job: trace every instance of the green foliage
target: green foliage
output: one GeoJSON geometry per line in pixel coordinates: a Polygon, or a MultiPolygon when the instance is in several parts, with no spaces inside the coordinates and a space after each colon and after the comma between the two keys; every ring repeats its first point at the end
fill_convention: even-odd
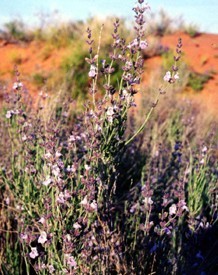
{"type": "Polygon", "coordinates": [[[199,73],[194,72],[190,72],[188,80],[188,82],[187,86],[192,88],[195,91],[200,91],[204,88],[204,84],[205,84],[212,78],[213,78],[212,74],[210,73],[201,74],[199,73]]]}
{"type": "Polygon", "coordinates": [[[63,62],[62,60],[61,68],[65,76],[65,80],[64,81],[67,92],[72,95],[72,98],[82,99],[86,98],[86,97],[88,93],[88,73],[87,75],[88,67],[87,63],[85,60],[85,56],[86,58],[87,54],[83,48],[82,44],[80,42],[73,46],[72,55],[68,57],[64,58],[63,62]]]}
{"type": "Polygon", "coordinates": [[[18,53],[15,51],[16,52],[12,52],[10,58],[11,62],[15,65],[19,65],[22,64],[23,60],[22,56],[18,53]]]}
{"type": "Polygon", "coordinates": [[[45,86],[45,84],[47,77],[46,77],[41,73],[34,73],[32,76],[32,82],[38,87],[42,87],[44,84],[45,86]]]}
{"type": "Polygon", "coordinates": [[[26,41],[27,39],[27,37],[25,27],[22,21],[18,20],[14,20],[5,24],[5,28],[7,33],[8,33],[9,37],[17,40],[26,41]]]}
{"type": "MultiPolygon", "coordinates": [[[[188,206],[190,213],[189,213],[191,217],[196,217],[201,214],[202,214],[203,209],[204,210],[208,207],[209,199],[209,191],[208,193],[209,187],[208,182],[210,182],[207,165],[203,165],[199,167],[193,163],[193,161],[191,158],[190,165],[190,174],[189,181],[187,185],[187,198],[188,206]]],[[[211,184],[209,185],[212,185],[212,181],[211,184]]]]}
{"type": "Polygon", "coordinates": [[[169,70],[167,69],[171,68],[174,63],[174,59],[172,58],[173,56],[173,51],[171,50],[167,50],[169,51],[164,51],[162,54],[162,65],[164,69],[165,70],[169,70]]]}

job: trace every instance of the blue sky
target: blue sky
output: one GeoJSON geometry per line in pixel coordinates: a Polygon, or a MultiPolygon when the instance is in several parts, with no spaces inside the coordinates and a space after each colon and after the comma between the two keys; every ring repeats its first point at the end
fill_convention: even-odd
{"type": "MultiPolygon", "coordinates": [[[[22,18],[25,23],[33,24],[40,21],[36,15],[37,13],[52,14],[56,9],[60,12],[55,16],[62,20],[86,19],[89,16],[97,15],[103,17],[107,15],[112,15],[126,17],[133,20],[132,8],[136,1],[134,0],[0,0],[0,25],[13,19],[18,18],[22,18]]],[[[206,32],[218,33],[218,1],[216,0],[159,0],[151,0],[145,2],[148,2],[153,13],[162,8],[170,15],[175,18],[182,15],[186,23],[193,23],[199,26],[200,30],[206,32]]]]}

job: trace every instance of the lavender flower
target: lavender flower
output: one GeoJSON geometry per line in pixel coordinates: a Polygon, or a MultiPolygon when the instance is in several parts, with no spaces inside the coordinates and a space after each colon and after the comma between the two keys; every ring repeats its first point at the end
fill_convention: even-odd
{"type": "Polygon", "coordinates": [[[46,180],[42,182],[42,185],[48,186],[49,185],[52,183],[52,179],[48,176],[47,176],[46,180]]]}
{"type": "Polygon", "coordinates": [[[31,252],[29,254],[30,258],[34,259],[39,256],[38,251],[36,247],[31,247],[31,252]]]}
{"type": "Polygon", "coordinates": [[[17,90],[23,87],[23,83],[21,82],[16,82],[14,83],[12,88],[14,89],[12,90],[17,90]]]}
{"type": "Polygon", "coordinates": [[[92,64],[90,67],[90,70],[88,74],[90,78],[95,78],[95,77],[97,74],[97,67],[96,66],[92,64]]]}
{"type": "Polygon", "coordinates": [[[148,46],[148,45],[147,41],[145,41],[141,40],[139,45],[142,50],[146,49],[148,46]]]}
{"type": "Polygon", "coordinates": [[[169,214],[171,215],[175,215],[177,211],[177,207],[176,204],[172,204],[170,208],[169,209],[169,214]]]}
{"type": "Polygon", "coordinates": [[[40,234],[39,238],[38,239],[38,243],[45,244],[43,243],[47,242],[47,233],[44,231],[43,230],[40,234]]]}
{"type": "Polygon", "coordinates": [[[70,256],[70,254],[66,254],[64,255],[68,265],[71,267],[75,268],[77,265],[77,264],[73,256],[70,256]]]}

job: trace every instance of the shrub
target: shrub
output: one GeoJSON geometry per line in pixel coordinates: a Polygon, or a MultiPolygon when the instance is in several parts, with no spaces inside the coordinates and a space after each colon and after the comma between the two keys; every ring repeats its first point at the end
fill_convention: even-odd
{"type": "Polygon", "coordinates": [[[185,26],[184,30],[185,28],[185,33],[187,33],[190,37],[194,38],[198,36],[199,36],[200,32],[199,33],[199,28],[198,26],[194,24],[189,24],[191,25],[185,26]]]}
{"type": "MultiPolygon", "coordinates": [[[[176,101],[171,97],[168,105],[164,101],[158,114],[153,113],[161,96],[166,93],[167,88],[178,80],[178,62],[181,56],[182,43],[180,38],[177,44],[173,67],[163,75],[164,84],[158,89],[154,99],[143,107],[143,115],[138,118],[138,123],[131,115],[130,109],[135,105],[135,95],[139,90],[143,68],[142,50],[147,48],[144,26],[144,13],[149,7],[139,0],[134,8],[135,16],[135,38],[127,42],[119,33],[120,19],[114,21],[110,53],[102,60],[100,49],[103,26],[101,28],[98,41],[96,46],[91,28],[87,29],[89,56],[85,58],[88,68],[87,78],[90,97],[86,102],[83,113],[70,116],[70,109],[73,103],[62,94],[62,100],[49,100],[43,92],[35,109],[26,103],[25,90],[17,72],[16,79],[11,92],[6,94],[8,104],[3,109],[0,132],[1,138],[0,156],[5,155],[0,159],[1,217],[0,228],[2,232],[1,251],[1,273],[6,274],[162,274],[182,274],[189,271],[214,273],[215,248],[205,247],[200,240],[206,239],[209,247],[213,240],[216,230],[215,218],[217,214],[217,206],[214,200],[217,177],[217,160],[206,143],[213,138],[207,136],[204,141],[199,141],[193,149],[190,144],[196,140],[196,126],[191,109],[176,101]],[[113,81],[112,75],[116,75],[117,81],[113,81]],[[104,89],[103,96],[98,95],[104,89]]],[[[78,65],[82,61],[78,57],[78,65]]]]}
{"type": "Polygon", "coordinates": [[[190,87],[195,91],[200,91],[204,88],[204,84],[205,84],[212,78],[214,77],[209,73],[202,74],[194,72],[191,72],[189,75],[188,83],[188,87],[190,87]]]}
{"type": "Polygon", "coordinates": [[[34,84],[38,87],[41,87],[45,85],[46,80],[47,76],[46,78],[42,73],[34,73],[32,76],[32,80],[34,84]]]}
{"type": "Polygon", "coordinates": [[[4,39],[10,39],[8,40],[14,39],[20,41],[27,41],[31,40],[31,37],[25,29],[25,27],[22,21],[18,20],[13,20],[13,21],[6,23],[4,27],[5,27],[5,31],[3,37],[4,35],[4,39]]]}

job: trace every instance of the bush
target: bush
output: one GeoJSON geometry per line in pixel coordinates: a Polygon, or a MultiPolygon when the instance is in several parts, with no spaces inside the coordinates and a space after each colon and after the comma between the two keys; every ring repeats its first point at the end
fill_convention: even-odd
{"type": "Polygon", "coordinates": [[[194,72],[191,72],[189,75],[188,83],[188,87],[190,87],[195,91],[200,91],[204,88],[204,84],[205,84],[212,78],[214,77],[209,73],[202,74],[194,72]]]}
{"type": "MultiPolygon", "coordinates": [[[[83,61],[87,62],[88,72],[85,76],[90,96],[86,103],[82,114],[76,112],[72,118],[70,110],[76,107],[71,100],[61,93],[61,99],[49,99],[42,92],[37,106],[33,108],[27,104],[28,97],[18,74],[11,93],[6,93],[6,104],[2,110],[0,134],[1,138],[0,157],[1,219],[1,273],[6,274],[182,274],[190,271],[215,273],[216,245],[212,247],[217,227],[216,219],[217,207],[215,185],[217,181],[217,159],[210,146],[214,146],[212,136],[207,130],[205,136],[197,137],[197,122],[192,118],[196,115],[189,106],[176,101],[171,95],[167,105],[162,96],[178,79],[178,62],[181,56],[182,43],[180,38],[177,44],[174,67],[163,76],[164,83],[158,90],[153,101],[145,101],[142,115],[136,120],[131,114],[131,109],[135,104],[135,95],[139,90],[143,68],[142,50],[146,50],[147,46],[144,29],[144,13],[149,7],[139,0],[135,8],[135,38],[127,41],[119,34],[120,20],[115,19],[110,52],[103,60],[100,51],[101,37],[103,33],[101,28],[96,49],[91,28],[87,29],[89,57],[70,60],[69,67],[74,63],[83,74],[83,61]],[[163,101],[157,115],[154,111],[161,97],[163,101]],[[104,94],[99,96],[103,88],[104,94]]],[[[218,131],[214,126],[213,134],[215,139],[218,131]]]]}

